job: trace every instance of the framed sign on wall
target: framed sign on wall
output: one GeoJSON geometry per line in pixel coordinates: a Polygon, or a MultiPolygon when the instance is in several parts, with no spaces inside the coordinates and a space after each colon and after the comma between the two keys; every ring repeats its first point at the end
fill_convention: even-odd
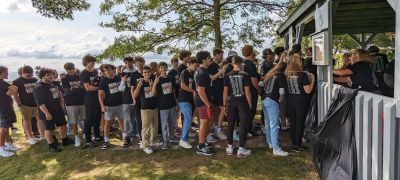
{"type": "Polygon", "coordinates": [[[313,64],[316,65],[329,65],[329,60],[327,59],[329,51],[328,50],[329,46],[328,45],[328,31],[324,31],[311,35],[312,37],[312,49],[313,55],[312,53],[313,59],[313,64]]]}

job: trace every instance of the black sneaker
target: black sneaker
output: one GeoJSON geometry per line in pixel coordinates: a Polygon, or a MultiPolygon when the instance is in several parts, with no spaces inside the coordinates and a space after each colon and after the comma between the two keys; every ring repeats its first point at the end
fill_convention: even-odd
{"type": "Polygon", "coordinates": [[[96,143],[101,142],[104,140],[104,137],[102,136],[98,136],[100,137],[95,137],[94,142],[98,142],[96,143]]]}
{"type": "Polygon", "coordinates": [[[49,150],[48,148],[49,152],[53,153],[60,152],[63,150],[59,148],[58,145],[57,145],[54,143],[53,143],[49,145],[49,150]]]}
{"type": "Polygon", "coordinates": [[[197,151],[196,153],[200,155],[207,155],[205,156],[213,155],[214,153],[209,147],[205,146],[204,145],[201,149],[198,145],[197,147],[197,151]]]}
{"type": "Polygon", "coordinates": [[[83,146],[82,147],[81,149],[92,148],[98,147],[96,146],[98,145],[93,142],[89,142],[87,143],[83,146]]]}
{"type": "Polygon", "coordinates": [[[131,145],[131,141],[129,137],[127,137],[124,139],[123,146],[124,148],[129,147],[131,145]]]}
{"type": "Polygon", "coordinates": [[[102,149],[104,150],[109,148],[110,147],[110,143],[108,142],[104,142],[101,148],[102,149]]]}
{"type": "Polygon", "coordinates": [[[62,138],[62,146],[67,146],[75,143],[75,141],[74,140],[67,137],[66,136],[63,140],[62,138]]]}

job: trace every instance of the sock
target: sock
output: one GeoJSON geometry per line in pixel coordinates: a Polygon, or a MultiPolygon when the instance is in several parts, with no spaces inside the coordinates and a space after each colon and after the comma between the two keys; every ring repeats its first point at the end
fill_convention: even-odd
{"type": "Polygon", "coordinates": [[[127,138],[126,137],[126,133],[122,133],[123,139],[127,138]]]}
{"type": "Polygon", "coordinates": [[[0,151],[5,151],[5,147],[4,146],[0,146],[0,151]]]}
{"type": "Polygon", "coordinates": [[[5,142],[5,146],[11,146],[12,144],[13,143],[7,142],[5,142]]]}
{"type": "Polygon", "coordinates": [[[75,135],[75,139],[80,140],[79,135],[75,135]]]}
{"type": "Polygon", "coordinates": [[[230,144],[227,145],[229,146],[227,147],[232,148],[232,145],[230,144]]]}
{"type": "Polygon", "coordinates": [[[109,137],[104,136],[104,142],[109,142],[109,137]]]}
{"type": "Polygon", "coordinates": [[[244,149],[244,147],[239,147],[239,151],[243,151],[244,149]]]}

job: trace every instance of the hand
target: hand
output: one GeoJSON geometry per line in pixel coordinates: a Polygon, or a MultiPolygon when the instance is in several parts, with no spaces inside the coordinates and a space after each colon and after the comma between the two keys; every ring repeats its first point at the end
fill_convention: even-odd
{"type": "Polygon", "coordinates": [[[220,74],[224,74],[226,71],[226,69],[224,68],[220,69],[219,69],[218,73],[220,74]]]}
{"type": "Polygon", "coordinates": [[[126,74],[125,76],[124,76],[120,79],[124,82],[127,82],[128,78],[126,74]]]}
{"type": "Polygon", "coordinates": [[[47,121],[48,119],[48,121],[52,120],[52,115],[50,113],[46,113],[45,116],[47,121]]]}
{"type": "Polygon", "coordinates": [[[15,92],[17,92],[18,88],[17,86],[11,85],[8,87],[8,90],[15,92]]]}
{"type": "Polygon", "coordinates": [[[137,88],[141,88],[143,84],[143,81],[145,80],[141,79],[138,83],[137,88]]]}
{"type": "Polygon", "coordinates": [[[154,81],[154,85],[157,85],[158,84],[160,79],[159,80],[159,76],[156,76],[155,80],[154,81]]]}
{"type": "Polygon", "coordinates": [[[102,111],[103,112],[105,112],[103,113],[107,112],[107,108],[104,106],[101,107],[102,111]]]}

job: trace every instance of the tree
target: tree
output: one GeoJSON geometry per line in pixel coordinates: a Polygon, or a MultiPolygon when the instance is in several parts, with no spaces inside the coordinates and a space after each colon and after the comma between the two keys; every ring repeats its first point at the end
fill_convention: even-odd
{"type": "Polygon", "coordinates": [[[59,20],[63,20],[67,19],[69,20],[73,20],[73,15],[74,11],[82,11],[87,10],[90,6],[90,4],[85,0],[67,0],[69,1],[61,0],[32,0],[32,6],[37,9],[37,12],[42,15],[49,18],[53,18],[59,20]]]}
{"type": "MultiPolygon", "coordinates": [[[[103,22],[99,24],[106,28],[112,28],[118,32],[123,32],[123,34],[116,38],[114,44],[106,49],[99,57],[99,59],[110,58],[108,59],[120,58],[129,54],[137,53],[154,52],[160,53],[165,52],[173,53],[182,48],[194,50],[206,47],[227,48],[231,48],[239,43],[250,43],[256,45],[261,45],[268,35],[268,32],[272,30],[274,19],[271,18],[270,14],[277,14],[279,18],[284,14],[289,0],[274,1],[270,0],[137,0],[133,1],[125,0],[104,0],[100,6],[101,12],[99,14],[112,17],[111,22],[103,22]]],[[[46,17],[62,20],[66,19],[73,20],[73,11],[82,11],[87,9],[91,5],[85,0],[55,1],[47,0],[32,0],[33,6],[37,8],[39,13],[46,17]]]]}

